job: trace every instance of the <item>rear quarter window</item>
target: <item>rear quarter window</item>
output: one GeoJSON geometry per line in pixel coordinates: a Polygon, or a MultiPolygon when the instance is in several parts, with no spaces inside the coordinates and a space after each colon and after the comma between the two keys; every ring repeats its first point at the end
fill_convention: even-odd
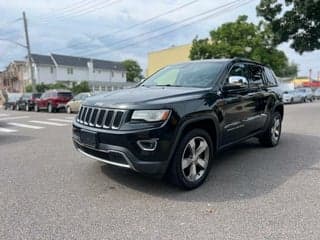
{"type": "Polygon", "coordinates": [[[278,82],[277,78],[274,73],[271,69],[265,67],[264,69],[265,71],[265,80],[267,85],[270,86],[278,86],[278,82]]]}

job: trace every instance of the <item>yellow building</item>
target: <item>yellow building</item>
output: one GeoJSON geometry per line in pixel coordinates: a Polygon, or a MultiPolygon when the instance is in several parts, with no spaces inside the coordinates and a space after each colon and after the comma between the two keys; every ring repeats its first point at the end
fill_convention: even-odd
{"type": "Polygon", "coordinates": [[[309,78],[307,77],[303,77],[299,78],[295,78],[293,81],[295,87],[299,87],[303,86],[304,83],[310,82],[309,78]]]}
{"type": "Polygon", "coordinates": [[[149,76],[163,67],[164,67],[170,64],[173,64],[181,62],[189,61],[189,55],[192,44],[184,44],[186,45],[177,46],[166,49],[165,49],[158,51],[150,52],[148,55],[148,59],[147,76],[149,76]]]}

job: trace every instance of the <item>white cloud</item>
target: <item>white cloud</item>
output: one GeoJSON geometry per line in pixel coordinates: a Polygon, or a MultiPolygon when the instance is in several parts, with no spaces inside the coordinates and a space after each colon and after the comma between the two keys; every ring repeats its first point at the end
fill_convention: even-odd
{"type": "MultiPolygon", "coordinates": [[[[148,40],[143,40],[154,35],[150,34],[115,45],[114,44],[126,38],[142,34],[147,31],[151,31],[160,27],[180,21],[186,18],[206,11],[235,0],[199,0],[180,10],[157,19],[151,23],[137,27],[120,34],[112,34],[130,26],[192,1],[193,0],[162,0],[156,1],[134,0],[112,0],[117,2],[107,7],[106,0],[66,0],[62,1],[52,0],[12,0],[8,1],[0,1],[0,10],[2,14],[0,22],[0,37],[4,36],[16,41],[24,42],[23,27],[21,21],[7,26],[6,23],[21,16],[22,11],[26,11],[29,23],[30,37],[33,52],[45,54],[52,52],[58,52],[62,54],[88,55],[99,58],[114,60],[122,60],[126,58],[137,59],[145,69],[148,52],[172,46],[191,42],[195,36],[206,37],[209,31],[227,21],[234,21],[238,15],[244,14],[248,15],[250,21],[258,22],[255,11],[255,7],[260,0],[253,0],[248,4],[239,8],[225,11],[216,16],[184,28],[178,29],[174,32],[148,40]],[[119,51],[109,52],[113,49],[132,43],[137,41],[137,44],[119,51]],[[7,35],[11,31],[16,31],[15,35],[7,35]],[[108,35],[102,39],[98,37],[102,35],[108,35]]],[[[23,58],[26,53],[25,49],[0,41],[0,69],[7,65],[11,60],[23,58]]],[[[302,57],[297,54],[290,49],[284,48],[292,60],[299,64],[301,73],[307,72],[309,68],[320,69],[319,64],[314,61],[316,53],[306,54],[302,57]]],[[[168,31],[163,28],[161,32],[168,31]]],[[[177,26],[172,26],[169,30],[177,26]]]]}

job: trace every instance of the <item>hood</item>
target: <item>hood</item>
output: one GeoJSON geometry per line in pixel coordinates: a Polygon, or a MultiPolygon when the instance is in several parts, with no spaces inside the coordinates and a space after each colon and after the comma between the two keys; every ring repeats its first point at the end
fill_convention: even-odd
{"type": "Polygon", "coordinates": [[[143,86],[134,88],[115,91],[101,94],[90,97],[85,100],[84,105],[95,106],[107,107],[114,108],[128,108],[145,105],[157,105],[182,101],[199,97],[203,96],[203,93],[207,92],[209,89],[196,88],[174,87],[141,87],[143,86]]]}

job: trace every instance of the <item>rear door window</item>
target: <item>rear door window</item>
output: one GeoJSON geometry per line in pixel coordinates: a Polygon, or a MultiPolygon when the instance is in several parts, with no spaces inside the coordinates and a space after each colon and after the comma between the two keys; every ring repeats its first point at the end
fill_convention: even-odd
{"type": "Polygon", "coordinates": [[[249,70],[249,80],[248,78],[250,88],[256,88],[264,86],[263,71],[264,70],[261,66],[257,65],[249,64],[248,68],[249,70]]]}
{"type": "Polygon", "coordinates": [[[60,92],[56,95],[59,97],[63,97],[68,98],[72,97],[72,94],[69,92],[60,92]]]}

